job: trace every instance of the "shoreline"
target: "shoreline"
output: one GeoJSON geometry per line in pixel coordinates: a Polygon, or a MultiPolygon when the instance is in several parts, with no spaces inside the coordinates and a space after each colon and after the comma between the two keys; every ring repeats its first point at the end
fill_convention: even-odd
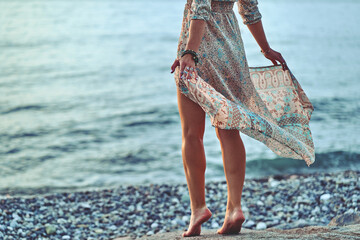
{"type": "MultiPolygon", "coordinates": [[[[184,184],[157,184],[129,185],[110,188],[98,188],[90,190],[21,196],[0,196],[0,239],[33,239],[37,238],[48,239],[110,239],[122,237],[134,238],[175,231],[185,230],[189,222],[190,212],[189,198],[185,182],[184,184]]],[[[325,226],[336,216],[350,211],[355,212],[360,211],[360,171],[340,171],[342,172],[275,176],[253,179],[246,179],[242,197],[242,206],[245,217],[244,228],[261,230],[271,228],[286,229],[309,226],[325,226]]],[[[206,198],[207,204],[213,215],[211,219],[203,225],[203,229],[214,229],[221,226],[226,208],[226,182],[206,182],[206,198]]]]}
{"type": "MultiPolygon", "coordinates": [[[[155,185],[163,185],[159,183],[137,183],[135,184],[125,183],[114,186],[98,186],[76,187],[57,187],[45,186],[41,188],[24,188],[26,187],[18,188],[6,188],[0,189],[0,200],[5,198],[24,198],[41,197],[45,197],[51,195],[65,193],[80,193],[92,191],[115,190],[119,188],[134,187],[149,187],[155,185]]],[[[245,185],[247,181],[254,181],[265,182],[269,179],[282,180],[287,180],[295,177],[293,176],[302,177],[324,175],[331,175],[342,174],[348,172],[356,172],[360,175],[360,171],[350,170],[344,170],[342,169],[337,171],[310,173],[303,173],[295,174],[293,173],[280,175],[276,174],[267,175],[262,177],[249,177],[245,176],[245,185]]],[[[184,175],[183,183],[174,183],[166,184],[164,185],[177,186],[186,186],[186,180],[184,175]]],[[[205,184],[225,183],[225,181],[209,180],[210,181],[205,180],[205,184]]]]}

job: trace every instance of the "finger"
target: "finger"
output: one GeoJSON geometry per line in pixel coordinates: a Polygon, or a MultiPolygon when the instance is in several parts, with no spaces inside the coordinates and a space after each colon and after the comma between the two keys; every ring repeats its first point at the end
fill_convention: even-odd
{"type": "Polygon", "coordinates": [[[287,66],[286,62],[282,56],[283,55],[279,54],[279,59],[278,60],[282,66],[282,68],[284,71],[288,69],[287,66]]]}
{"type": "Polygon", "coordinates": [[[175,70],[175,61],[174,63],[171,67],[171,72],[172,74],[175,70]]]}
{"type": "Polygon", "coordinates": [[[191,79],[191,70],[189,66],[186,66],[184,71],[186,71],[186,78],[187,80],[191,79]]]}
{"type": "Polygon", "coordinates": [[[195,71],[193,67],[190,67],[188,77],[188,79],[194,78],[195,76],[195,71]]]}
{"type": "Polygon", "coordinates": [[[176,59],[171,67],[172,72],[170,73],[173,73],[175,71],[176,67],[180,66],[179,65],[179,61],[177,60],[176,59]]]}
{"type": "Polygon", "coordinates": [[[278,65],[276,61],[272,59],[268,59],[270,60],[271,60],[271,61],[274,65],[278,65]]]}
{"type": "Polygon", "coordinates": [[[185,64],[181,63],[180,64],[180,73],[179,71],[180,77],[184,74],[184,72],[185,64]]]}
{"type": "Polygon", "coordinates": [[[189,69],[187,65],[185,64],[184,63],[184,68],[182,72],[182,77],[183,79],[187,79],[188,77],[189,69]]]}
{"type": "Polygon", "coordinates": [[[284,59],[282,57],[280,62],[282,66],[282,68],[284,71],[288,69],[287,66],[287,65],[284,59]]]}
{"type": "Polygon", "coordinates": [[[180,66],[179,62],[178,60],[174,66],[173,64],[172,72],[170,73],[173,73],[176,69],[179,65],[180,66]]]}
{"type": "Polygon", "coordinates": [[[288,70],[288,67],[285,61],[282,65],[284,71],[287,70],[288,70]]]}
{"type": "Polygon", "coordinates": [[[197,80],[199,76],[198,75],[197,71],[195,70],[194,69],[195,77],[196,81],[197,80]]]}

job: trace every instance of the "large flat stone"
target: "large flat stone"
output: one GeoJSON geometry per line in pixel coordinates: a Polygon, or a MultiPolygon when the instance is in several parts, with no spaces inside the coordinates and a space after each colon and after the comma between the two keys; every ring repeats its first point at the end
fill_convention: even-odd
{"type": "MultiPolygon", "coordinates": [[[[322,226],[312,226],[308,227],[291,229],[287,230],[272,229],[262,230],[256,230],[242,229],[241,233],[237,235],[220,235],[216,233],[216,229],[207,229],[203,230],[200,236],[193,237],[189,238],[181,238],[182,231],[178,231],[165,233],[157,234],[150,236],[146,236],[140,239],[156,240],[187,239],[191,240],[210,239],[216,240],[227,239],[255,240],[258,239],[274,239],[278,240],[289,239],[312,240],[326,239],[329,240],[351,240],[360,239],[360,224],[355,224],[357,225],[352,225],[340,227],[322,226]]],[[[121,240],[130,239],[132,238],[118,238],[114,240],[121,240]]]]}

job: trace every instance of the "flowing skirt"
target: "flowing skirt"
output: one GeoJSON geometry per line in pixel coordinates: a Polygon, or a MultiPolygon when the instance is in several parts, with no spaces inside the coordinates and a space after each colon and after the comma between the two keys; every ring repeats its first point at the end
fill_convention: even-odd
{"type": "MultiPolygon", "coordinates": [[[[200,60],[196,70],[199,76],[188,79],[180,77],[179,68],[175,71],[175,80],[178,88],[183,94],[196,103],[210,116],[212,126],[222,129],[236,129],[249,136],[263,143],[279,156],[297,159],[304,159],[308,166],[315,161],[315,154],[312,136],[309,126],[313,106],[293,74],[289,70],[283,71],[280,66],[272,66],[260,68],[249,68],[247,62],[238,24],[232,8],[232,3],[224,2],[215,2],[216,5],[212,5],[212,13],[206,26],[206,30],[199,49],[200,60]]],[[[189,34],[190,18],[189,20],[190,7],[188,2],[185,6],[182,28],[178,48],[178,59],[185,48],[189,34]]]]}

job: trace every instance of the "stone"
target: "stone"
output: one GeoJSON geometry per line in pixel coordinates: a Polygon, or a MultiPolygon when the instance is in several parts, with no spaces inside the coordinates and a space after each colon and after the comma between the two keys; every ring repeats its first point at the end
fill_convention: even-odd
{"type": "Polygon", "coordinates": [[[275,180],[274,179],[270,180],[272,178],[269,178],[269,185],[274,188],[278,186],[280,183],[279,181],[275,180]]]}
{"type": "Polygon", "coordinates": [[[111,225],[109,228],[109,230],[113,231],[117,230],[117,227],[115,225],[111,225]]]}
{"type": "Polygon", "coordinates": [[[132,212],[136,209],[135,208],[132,204],[131,207],[130,205],[128,209],[131,213],[132,212]]]}
{"type": "Polygon", "coordinates": [[[321,210],[325,212],[328,212],[329,210],[330,209],[326,206],[322,206],[321,210]]]}
{"type": "Polygon", "coordinates": [[[250,228],[254,227],[256,223],[255,222],[251,220],[247,220],[244,224],[243,226],[246,228],[250,228]]]}
{"type": "Polygon", "coordinates": [[[179,204],[179,200],[176,198],[172,198],[171,202],[174,204],[179,204]]]}
{"type": "Polygon", "coordinates": [[[267,227],[266,223],[262,222],[258,222],[260,223],[257,223],[256,228],[258,230],[263,230],[267,228],[267,227]]]}
{"type": "Polygon", "coordinates": [[[345,226],[349,225],[360,224],[360,213],[356,212],[347,212],[343,214],[335,217],[332,219],[328,225],[329,226],[345,226]]]}
{"type": "Polygon", "coordinates": [[[186,215],[182,217],[182,219],[184,222],[188,222],[190,218],[188,217],[190,216],[186,215]]]}
{"type": "Polygon", "coordinates": [[[301,228],[303,227],[310,226],[314,223],[304,220],[305,219],[301,219],[297,220],[297,221],[293,223],[293,226],[297,228],[301,228]]]}
{"type": "Polygon", "coordinates": [[[320,213],[320,208],[321,207],[317,206],[311,211],[312,215],[317,215],[315,214],[320,213]]]}
{"type": "Polygon", "coordinates": [[[145,234],[148,236],[154,235],[154,232],[153,231],[149,231],[145,234]]]}
{"type": "Polygon", "coordinates": [[[138,205],[137,203],[136,210],[139,211],[143,211],[143,208],[140,202],[138,205]]]}
{"type": "Polygon", "coordinates": [[[64,240],[68,240],[72,238],[68,235],[63,235],[62,238],[64,240]]]}
{"type": "Polygon", "coordinates": [[[18,228],[17,234],[18,236],[25,237],[26,236],[25,232],[22,232],[24,231],[20,228],[19,230],[18,228]]]}
{"type": "Polygon", "coordinates": [[[13,228],[17,228],[18,226],[18,224],[16,220],[17,219],[13,219],[10,223],[10,227],[13,228]]]}
{"type": "Polygon", "coordinates": [[[13,213],[12,216],[14,220],[15,218],[16,222],[17,220],[21,220],[21,218],[17,213],[13,213]]]}
{"type": "Polygon", "coordinates": [[[154,222],[156,223],[152,223],[151,226],[151,228],[157,228],[159,226],[158,223],[154,222]]]}
{"type": "Polygon", "coordinates": [[[186,203],[190,201],[190,199],[189,194],[185,193],[183,194],[182,194],[181,198],[181,202],[182,202],[186,203]]]}
{"type": "Polygon", "coordinates": [[[59,218],[58,220],[57,218],[57,223],[60,224],[65,224],[68,222],[63,218],[59,218]]]}
{"type": "Polygon", "coordinates": [[[48,235],[54,234],[56,231],[56,226],[55,226],[51,224],[46,224],[45,226],[45,230],[48,235]]]}
{"type": "Polygon", "coordinates": [[[211,224],[211,228],[219,228],[220,226],[217,222],[213,221],[211,224]]]}
{"type": "Polygon", "coordinates": [[[179,224],[181,226],[186,226],[186,223],[182,220],[177,218],[176,220],[177,224],[179,224]]]}
{"type": "MultiPolygon", "coordinates": [[[[296,228],[287,230],[275,229],[274,228],[263,230],[258,230],[242,229],[240,234],[230,235],[220,235],[216,233],[217,229],[203,229],[200,236],[191,237],[192,240],[212,239],[215,240],[225,239],[230,240],[239,240],[274,239],[280,239],[284,240],[288,239],[307,240],[332,239],[358,239],[360,232],[360,224],[357,225],[345,226],[337,228],[330,227],[316,226],[312,226],[301,228],[296,228]]],[[[160,240],[177,239],[181,239],[182,230],[173,232],[159,233],[146,237],[147,240],[160,240]]],[[[124,238],[117,238],[113,240],[124,240],[124,238]]]]}
{"type": "Polygon", "coordinates": [[[320,196],[320,200],[323,201],[327,201],[331,198],[331,194],[326,193],[328,194],[323,194],[320,196]]]}

